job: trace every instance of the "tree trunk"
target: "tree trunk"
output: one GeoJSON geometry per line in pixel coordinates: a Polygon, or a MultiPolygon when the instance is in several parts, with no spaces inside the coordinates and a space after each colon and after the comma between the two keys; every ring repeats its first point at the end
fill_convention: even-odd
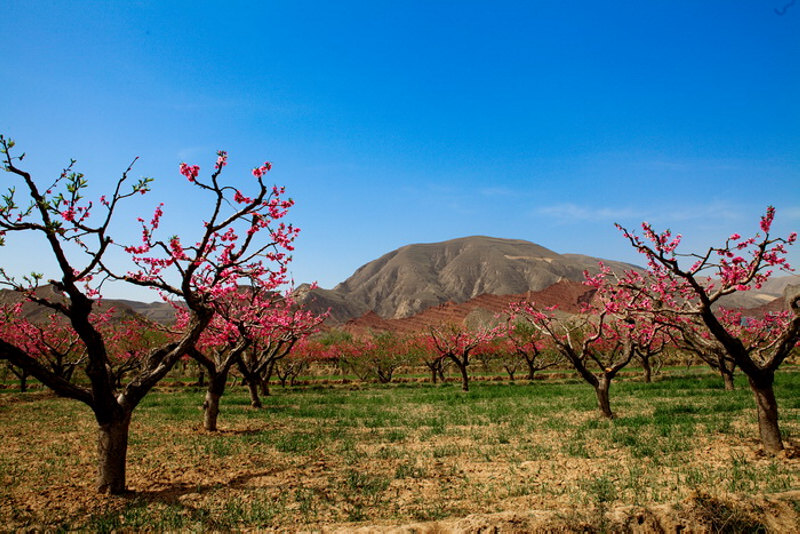
{"type": "Polygon", "coordinates": [[[25,393],[27,390],[27,379],[29,375],[28,371],[24,367],[19,367],[19,371],[15,366],[9,364],[8,368],[14,376],[16,376],[19,381],[20,387],[20,393],[25,393]]]}
{"type": "Polygon", "coordinates": [[[224,392],[227,380],[227,373],[222,373],[218,375],[210,377],[209,384],[206,393],[205,400],[203,404],[204,416],[204,428],[208,431],[217,431],[217,422],[219,411],[219,405],[220,399],[224,392]]]}
{"type": "Polygon", "coordinates": [[[262,408],[263,406],[259,396],[258,389],[258,385],[256,380],[248,380],[247,384],[250,396],[251,403],[251,407],[256,408],[262,408]]]}
{"type": "Polygon", "coordinates": [[[724,353],[717,353],[717,368],[723,379],[725,390],[730,391],[735,390],[734,381],[734,373],[736,366],[734,362],[728,359],[724,353]]]}
{"type": "Polygon", "coordinates": [[[599,410],[602,416],[613,420],[614,415],[610,407],[610,401],[609,392],[611,380],[604,376],[602,376],[595,388],[596,395],[597,397],[599,410]]]}
{"type": "Polygon", "coordinates": [[[652,383],[652,369],[650,363],[649,358],[643,358],[641,359],[645,383],[652,383]]]}
{"type": "Polygon", "coordinates": [[[438,366],[436,370],[436,372],[441,382],[446,382],[446,378],[444,374],[444,370],[443,366],[438,366]]]}
{"type": "Polygon", "coordinates": [[[784,449],[778,422],[778,408],[773,389],[774,375],[771,371],[758,379],[748,377],[751,389],[753,391],[756,403],[758,417],[759,431],[762,445],[767,452],[776,453],[784,449]]]}
{"type": "Polygon", "coordinates": [[[126,486],[126,460],[129,426],[132,414],[128,413],[118,420],[99,425],[98,434],[98,466],[97,489],[99,493],[121,494],[125,492],[126,486]]]}
{"type": "Polygon", "coordinates": [[[732,372],[727,369],[722,369],[720,372],[722,376],[724,384],[724,389],[727,391],[733,391],[735,388],[733,372],[732,372]]]}
{"type": "Polygon", "coordinates": [[[437,383],[437,371],[436,367],[431,367],[430,366],[432,383],[435,384],[437,383]]]}
{"type": "Polygon", "coordinates": [[[469,391],[469,379],[467,369],[467,365],[459,363],[457,365],[461,373],[462,379],[462,388],[461,386],[462,391],[467,392],[469,391]]]}
{"type": "Polygon", "coordinates": [[[198,386],[200,387],[204,387],[205,385],[205,370],[201,367],[198,374],[198,386]]]}
{"type": "Polygon", "coordinates": [[[260,392],[262,396],[270,396],[271,394],[269,387],[272,375],[274,371],[275,361],[271,361],[267,366],[265,372],[265,376],[261,377],[260,388],[260,392]]]}
{"type": "Polygon", "coordinates": [[[534,380],[534,376],[536,370],[532,362],[526,360],[527,368],[528,366],[527,376],[527,380],[532,381],[534,380]]]}
{"type": "Polygon", "coordinates": [[[205,399],[203,404],[204,416],[204,428],[208,431],[217,431],[217,422],[219,411],[219,400],[221,395],[213,392],[209,389],[206,393],[205,399]]]}

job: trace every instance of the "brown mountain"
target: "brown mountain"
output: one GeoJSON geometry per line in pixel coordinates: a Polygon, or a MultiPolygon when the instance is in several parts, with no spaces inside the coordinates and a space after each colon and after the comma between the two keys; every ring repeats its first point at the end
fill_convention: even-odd
{"type": "MultiPolygon", "coordinates": [[[[113,317],[121,319],[134,316],[142,316],[152,321],[164,324],[173,323],[175,314],[171,305],[161,302],[144,303],[136,301],[117,299],[103,299],[96,311],[104,311],[113,307],[113,317]]],[[[42,323],[47,321],[49,316],[53,313],[50,309],[31,302],[26,302],[22,308],[22,315],[31,322],[42,323]]],[[[0,288],[0,305],[17,303],[24,298],[21,294],[15,291],[0,288]]],[[[43,285],[37,289],[36,293],[43,297],[53,300],[66,299],[61,296],[49,285],[43,285]]]]}
{"type": "Polygon", "coordinates": [[[783,301],[781,298],[788,287],[793,286],[800,285],[800,276],[796,275],[787,275],[785,276],[774,276],[767,281],[760,289],[733,293],[724,297],[720,300],[720,304],[728,308],[736,308],[747,309],[764,307],[765,310],[770,310],[775,311],[783,305],[783,301]]]}
{"type": "MultiPolygon", "coordinates": [[[[583,271],[596,272],[599,259],[575,254],[559,254],[528,241],[476,236],[436,243],[407,245],[391,252],[361,267],[349,278],[331,290],[318,289],[311,291],[309,295],[315,309],[322,310],[331,308],[332,321],[340,323],[372,311],[383,319],[396,319],[413,316],[427,309],[449,302],[462,303],[481,295],[517,295],[532,291],[541,291],[562,280],[581,282],[584,278],[583,271]]],[[[632,265],[614,261],[602,260],[614,270],[637,268],[632,265]]]]}

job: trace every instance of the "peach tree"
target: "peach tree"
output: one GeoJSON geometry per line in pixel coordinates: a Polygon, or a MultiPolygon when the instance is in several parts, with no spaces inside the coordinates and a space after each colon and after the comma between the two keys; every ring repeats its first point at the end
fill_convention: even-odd
{"type": "Polygon", "coordinates": [[[76,171],[74,159],[53,181],[38,180],[21,167],[25,154],[14,155],[14,141],[0,135],[0,148],[5,169],[13,179],[0,203],[0,242],[13,233],[26,240],[43,239],[44,251],[56,261],[57,271],[49,279],[37,273],[17,278],[0,268],[0,283],[64,317],[87,354],[81,366],[88,382],[76,384],[53,372],[12,339],[0,338],[0,357],[25,370],[57,394],[85,403],[92,411],[97,425],[97,488],[99,492],[121,493],[126,490],[126,463],[129,427],[134,409],[179,360],[195,346],[217,312],[217,302],[235,290],[241,278],[256,276],[278,285],[286,278],[286,264],[297,229],[280,221],[293,203],[281,188],[268,186],[264,180],[271,166],[268,162],[254,169],[246,192],[220,181],[227,162],[227,154],[220,151],[208,180],[199,178],[199,166],[182,164],[179,171],[206,200],[194,239],[175,235],[160,238],[159,227],[164,210],[161,203],[148,221],[140,217],[141,242],[125,246],[117,244],[112,235],[112,224],[123,202],[150,190],[151,178],[130,181],[133,162],[112,185],[109,192],[93,201],[87,199],[88,183],[83,174],[76,171]],[[166,299],[180,299],[189,316],[178,333],[149,350],[124,384],[120,384],[111,370],[110,340],[92,320],[92,316],[105,281],[114,280],[156,290],[166,299]],[[133,263],[129,271],[117,272],[112,266],[114,256],[122,249],[133,263]],[[46,282],[55,290],[52,298],[35,290],[46,282]]]}
{"type": "Polygon", "coordinates": [[[749,326],[718,305],[726,295],[760,288],[776,270],[792,271],[786,259],[787,247],[796,241],[798,234],[792,233],[786,237],[775,237],[770,234],[776,210],[769,206],[759,223],[760,231],[748,238],[733,233],[722,245],[710,247],[701,253],[678,253],[681,235],[673,236],[670,230],[658,233],[647,223],[642,223],[643,237],[618,226],[633,247],[646,257],[648,268],[646,273],[628,272],[623,282],[627,289],[640,295],[636,305],[638,313],[649,315],[680,330],[701,328],[705,336],[692,335],[696,343],[705,338],[746,375],[755,400],[761,443],[767,452],[778,452],[784,448],[778,421],[778,407],[774,392],[775,372],[790,354],[800,338],[800,291],[787,294],[787,309],[782,313],[766,317],[749,326]]]}

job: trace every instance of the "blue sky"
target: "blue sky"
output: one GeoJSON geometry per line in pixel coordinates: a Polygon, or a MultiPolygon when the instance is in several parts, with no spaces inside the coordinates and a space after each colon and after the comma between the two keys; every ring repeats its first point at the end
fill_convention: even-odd
{"type": "MultiPolygon", "coordinates": [[[[176,169],[182,160],[210,170],[218,148],[230,152],[229,179],[246,180],[250,169],[267,159],[273,162],[272,181],[285,185],[297,204],[289,218],[302,229],[291,269],[297,282],[314,281],[332,288],[361,265],[405,244],[481,235],[531,240],[555,251],[640,262],[612,224],[636,227],[643,219],[684,234],[687,251],[717,243],[732,233],[753,234],[767,205],[777,206],[776,234],[800,230],[800,5],[777,14],[787,1],[510,2],[448,1],[282,2],[10,1],[4,5],[0,75],[0,131],[16,139],[33,174],[51,179],[71,157],[101,192],[139,155],[134,174],[156,178],[153,195],[121,215],[120,235],[125,236],[137,209],[148,214],[163,199],[169,233],[186,233],[199,216],[176,169]]],[[[36,244],[12,239],[2,252],[2,263],[17,271],[47,269],[47,261],[36,256],[36,244]]],[[[109,296],[137,296],[115,287],[109,296]]],[[[798,250],[790,258],[800,266],[798,250]]]]}

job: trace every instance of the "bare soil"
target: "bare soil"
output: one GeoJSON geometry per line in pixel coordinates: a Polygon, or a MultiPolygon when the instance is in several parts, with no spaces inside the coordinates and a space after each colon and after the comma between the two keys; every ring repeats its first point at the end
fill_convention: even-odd
{"type": "MultiPolygon", "coordinates": [[[[129,453],[128,496],[105,496],[94,493],[94,434],[91,414],[81,406],[43,392],[0,395],[0,523],[2,530],[208,530],[413,533],[478,532],[734,532],[739,531],[800,532],[800,451],[794,441],[777,457],[764,455],[755,439],[739,437],[752,431],[748,421],[735,421],[731,434],[711,433],[692,436],[692,444],[663,466],[658,458],[632,457],[630,451],[598,440],[588,431],[581,453],[570,453],[565,443],[575,428],[592,428],[593,412],[579,412],[565,429],[541,427],[535,434],[518,434],[493,425],[473,424],[434,434],[427,427],[415,430],[351,427],[340,442],[329,438],[309,446],[301,446],[306,436],[328,436],[330,421],[277,417],[278,411],[298,409],[292,405],[273,406],[260,411],[238,406],[224,408],[220,432],[208,433],[200,429],[200,412],[170,416],[170,408],[150,408],[134,416],[129,453]],[[788,489],[778,491],[758,474],[773,474],[788,489]]],[[[419,417],[433,408],[421,404],[419,417]]]]}

